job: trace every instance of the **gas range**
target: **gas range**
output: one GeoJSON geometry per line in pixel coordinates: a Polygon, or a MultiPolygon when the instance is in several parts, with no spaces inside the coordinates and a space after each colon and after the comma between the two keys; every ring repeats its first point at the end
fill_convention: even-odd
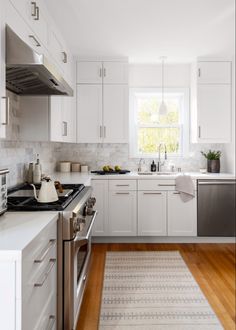
{"type": "MultiPolygon", "coordinates": [[[[34,198],[33,187],[29,184],[25,183],[17,186],[8,190],[8,199],[7,203],[8,211],[61,211],[65,209],[85,187],[83,184],[62,184],[63,191],[62,193],[58,192],[58,201],[50,203],[40,203],[34,198]]],[[[36,184],[36,189],[40,189],[40,184],[36,184]]]]}

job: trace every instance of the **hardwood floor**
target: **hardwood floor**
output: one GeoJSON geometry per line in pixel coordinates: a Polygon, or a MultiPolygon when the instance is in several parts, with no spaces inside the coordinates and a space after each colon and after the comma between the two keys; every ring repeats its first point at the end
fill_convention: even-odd
{"type": "Polygon", "coordinates": [[[101,295],[102,291],[104,264],[106,251],[155,251],[178,250],[181,254],[209,302],[226,330],[236,330],[235,293],[235,244],[121,244],[115,243],[113,244],[93,244],[92,255],[91,269],[78,322],[77,330],[94,330],[98,329],[101,295]]]}

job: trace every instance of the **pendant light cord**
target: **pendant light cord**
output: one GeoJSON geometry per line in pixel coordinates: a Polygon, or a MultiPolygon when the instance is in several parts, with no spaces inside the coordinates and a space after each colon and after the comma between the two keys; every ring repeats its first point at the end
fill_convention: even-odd
{"type": "Polygon", "coordinates": [[[162,60],[162,105],[164,102],[164,57],[162,60]]]}

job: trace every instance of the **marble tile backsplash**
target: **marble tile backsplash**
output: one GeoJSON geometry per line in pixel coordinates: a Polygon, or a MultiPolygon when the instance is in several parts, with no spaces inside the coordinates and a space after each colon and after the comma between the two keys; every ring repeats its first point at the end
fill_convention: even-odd
{"type": "MultiPolygon", "coordinates": [[[[9,168],[10,172],[8,180],[9,187],[25,181],[28,163],[36,160],[36,154],[39,153],[41,162],[43,167],[43,173],[48,174],[52,173],[57,167],[58,161],[68,160],[74,162],[79,162],[88,165],[90,170],[99,169],[104,165],[107,164],[112,166],[119,165],[123,168],[136,172],[139,159],[129,158],[129,144],[73,144],[61,143],[6,141],[0,141],[0,168],[9,168]]],[[[166,161],[166,166],[172,162],[176,167],[180,167],[183,171],[197,171],[202,167],[206,167],[206,160],[201,156],[200,151],[210,149],[223,150],[223,145],[218,144],[214,145],[213,144],[209,145],[191,144],[188,158],[176,159],[170,159],[166,161]]],[[[145,159],[145,167],[148,170],[153,159],[145,159]]],[[[223,162],[222,161],[221,171],[225,171],[223,162]]]]}

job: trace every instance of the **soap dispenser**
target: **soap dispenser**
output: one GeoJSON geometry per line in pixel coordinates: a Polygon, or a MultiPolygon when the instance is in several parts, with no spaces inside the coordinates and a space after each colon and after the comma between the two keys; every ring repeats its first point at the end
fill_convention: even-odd
{"type": "Polygon", "coordinates": [[[151,172],[156,172],[156,165],[153,159],[151,166],[151,172]]]}

